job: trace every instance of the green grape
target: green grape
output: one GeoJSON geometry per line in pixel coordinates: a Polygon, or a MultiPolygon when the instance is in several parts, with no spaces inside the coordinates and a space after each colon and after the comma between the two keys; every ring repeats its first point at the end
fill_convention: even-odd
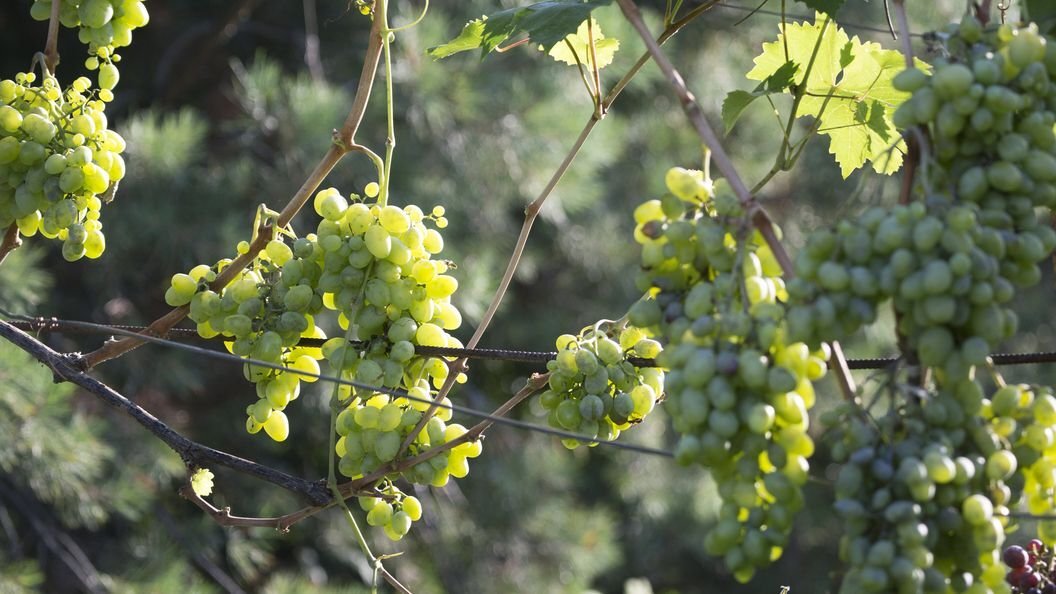
{"type": "MultiPolygon", "coordinates": [[[[788,342],[782,326],[791,288],[781,278],[782,269],[758,232],[744,233],[744,214],[735,201],[718,202],[709,191],[693,207],[670,208],[670,200],[650,201],[635,209],[636,240],[643,245],[642,267],[637,286],[653,296],[635,304],[628,319],[668,343],[656,360],[668,370],[665,403],[680,438],[675,459],[684,464],[698,463],[710,469],[724,503],[731,507],[732,521],[722,522],[709,534],[705,544],[710,553],[722,556],[737,579],[748,579],[756,569],[779,557],[791,529],[790,515],[802,507],[806,460],[815,448],[807,432],[807,411],[815,402],[811,381],[824,375],[826,352],[812,352],[805,344],[788,342]]],[[[862,274],[851,267],[837,262],[813,268],[830,290],[851,291],[852,278],[862,274]]],[[[668,176],[669,190],[676,196],[687,192],[675,184],[684,183],[686,175],[674,169],[668,176]]],[[[891,231],[885,242],[901,245],[906,238],[891,231]]],[[[636,410],[634,391],[623,400],[636,410]]]]}
{"type": "MultiPolygon", "coordinates": [[[[655,368],[648,370],[634,366],[628,358],[654,358],[660,351],[659,343],[646,339],[641,329],[626,325],[610,328],[600,323],[596,326],[586,328],[578,335],[564,334],[555,341],[558,351],[555,359],[548,363],[551,389],[544,393],[544,408],[549,412],[548,423],[558,429],[580,433],[592,438],[614,440],[624,431],[643,420],[654,408],[658,394],[662,393],[663,373],[655,368]],[[625,351],[623,344],[632,344],[625,351]],[[608,333],[619,338],[614,341],[608,333]]],[[[578,440],[568,439],[562,443],[571,450],[583,444],[578,440]]],[[[598,442],[588,442],[592,447],[598,442]]]]}
{"type": "Polygon", "coordinates": [[[91,57],[88,63],[89,70],[98,68],[100,56],[108,60],[117,60],[113,50],[130,44],[133,30],[146,25],[149,21],[149,15],[142,0],[36,0],[31,7],[30,14],[35,20],[45,21],[50,18],[52,1],[60,1],[60,23],[65,27],[78,29],[79,39],[88,45],[88,52],[91,57]]]}
{"type": "Polygon", "coordinates": [[[117,134],[107,129],[104,98],[90,90],[91,82],[83,77],[76,79],[64,90],[53,76],[43,77],[38,84],[36,75],[21,72],[12,79],[0,81],[0,200],[0,224],[5,227],[15,222],[26,237],[37,234],[64,241],[63,256],[70,261],[86,256],[99,258],[106,246],[99,217],[101,206],[112,199],[116,184],[124,176],[124,163],[119,154],[124,148],[124,143],[117,134]],[[72,241],[68,237],[68,229],[77,224],[89,233],[83,238],[77,230],[72,241]]]}

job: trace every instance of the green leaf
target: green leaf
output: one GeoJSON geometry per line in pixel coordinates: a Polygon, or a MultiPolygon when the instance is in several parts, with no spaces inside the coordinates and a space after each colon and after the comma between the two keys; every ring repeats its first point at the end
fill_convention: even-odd
{"type": "Polygon", "coordinates": [[[774,93],[783,92],[787,90],[793,85],[798,66],[795,62],[790,60],[781,66],[763,81],[757,91],[764,89],[770,93],[774,93]]]}
{"type": "Polygon", "coordinates": [[[466,24],[459,36],[447,43],[429,49],[428,54],[437,59],[441,59],[460,52],[479,48],[484,29],[484,19],[476,19],[466,24]]]}
{"type": "Polygon", "coordinates": [[[798,66],[793,62],[789,61],[780,67],[757,86],[752,92],[737,90],[729,93],[723,103],[722,114],[726,134],[730,131],[745,109],[756,99],[766,95],[785,92],[793,83],[795,74],[798,66]]]}
{"type": "Polygon", "coordinates": [[[841,51],[839,60],[840,68],[843,69],[850,65],[854,59],[854,46],[853,42],[848,41],[841,51]]]}
{"type": "MultiPolygon", "coordinates": [[[[763,44],[763,53],[755,59],[755,66],[747,75],[748,79],[765,81],[792,60],[798,65],[794,78],[794,84],[805,92],[796,115],[817,117],[817,131],[830,137],[830,148],[845,177],[868,162],[879,173],[890,174],[900,169],[904,147],[891,118],[895,109],[910,96],[893,88],[892,77],[904,68],[904,60],[900,52],[882,49],[879,44],[861,41],[858,37],[851,38],[819,12],[814,23],[789,24],[775,42],[763,44]],[[818,50],[808,78],[805,71],[817,44],[818,50]],[[785,56],[786,41],[789,52],[785,56]]],[[[927,64],[917,61],[920,67],[926,68],[927,64]]]]}
{"type": "Polygon", "coordinates": [[[211,494],[214,486],[214,475],[209,469],[201,468],[197,468],[189,480],[194,493],[200,497],[205,497],[211,494]]]}
{"type": "Polygon", "coordinates": [[[462,51],[479,48],[483,58],[511,36],[526,34],[532,43],[542,46],[543,50],[548,52],[555,44],[576,33],[577,29],[589,16],[594,9],[610,4],[612,0],[549,0],[528,6],[504,10],[468,23],[459,36],[447,43],[430,49],[428,53],[435,58],[443,58],[462,51]]]}
{"type": "MultiPolygon", "coordinates": [[[[573,66],[577,65],[576,57],[588,68],[592,67],[587,20],[579,25],[577,32],[565,38],[565,43],[555,44],[548,54],[556,60],[573,66]]],[[[612,63],[619,46],[619,40],[612,38],[605,38],[597,21],[591,18],[594,42],[594,53],[597,58],[599,70],[612,63]]]]}
{"type": "Polygon", "coordinates": [[[741,90],[736,90],[727,94],[722,106],[721,113],[727,135],[745,109],[757,98],[762,95],[741,90]]]}
{"type": "Polygon", "coordinates": [[[846,0],[798,0],[814,10],[828,15],[834,17],[839,10],[845,3],[846,0]]]}

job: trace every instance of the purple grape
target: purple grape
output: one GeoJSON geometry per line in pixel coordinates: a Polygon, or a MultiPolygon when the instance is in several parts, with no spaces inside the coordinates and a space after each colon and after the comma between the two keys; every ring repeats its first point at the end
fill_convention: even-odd
{"type": "Polygon", "coordinates": [[[1037,554],[1043,551],[1044,546],[1043,542],[1039,539],[1034,539],[1030,540],[1027,546],[1027,550],[1032,553],[1037,554]]]}
{"type": "Polygon", "coordinates": [[[1015,570],[1026,566],[1029,560],[1029,556],[1025,549],[1017,545],[1012,545],[1005,549],[1003,555],[1003,559],[1007,566],[1015,570]]]}

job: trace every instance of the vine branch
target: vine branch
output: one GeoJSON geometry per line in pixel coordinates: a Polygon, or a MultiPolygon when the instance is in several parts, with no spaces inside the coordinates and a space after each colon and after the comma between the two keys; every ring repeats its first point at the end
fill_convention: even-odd
{"type": "MultiPolygon", "coordinates": [[[[182,495],[204,511],[216,522],[222,526],[263,527],[271,528],[284,532],[289,530],[292,526],[338,504],[334,498],[279,517],[247,517],[232,515],[230,508],[216,508],[194,493],[188,484],[179,490],[182,495]]],[[[374,493],[370,488],[374,482],[388,474],[401,472],[441,454],[461,444],[479,440],[487,429],[493,425],[495,420],[488,418],[479,422],[461,436],[442,445],[430,449],[416,456],[385,465],[369,475],[338,485],[337,490],[346,499],[361,494],[368,495],[374,493]]],[[[537,374],[531,377],[524,387],[491,414],[492,418],[504,416],[527,398],[545,386],[549,378],[549,374],[537,374]]]]}
{"type": "Polygon", "coordinates": [[[13,222],[7,229],[2,241],[0,241],[0,265],[4,262],[8,254],[18,248],[22,243],[19,233],[17,222],[13,222]]]}
{"type": "Polygon", "coordinates": [[[45,65],[48,72],[54,74],[56,68],[59,63],[60,59],[57,46],[60,21],[60,10],[62,3],[54,0],[51,4],[51,8],[47,35],[44,54],[45,58],[45,65]]]}
{"type": "MultiPolygon", "coordinates": [[[[613,87],[603,100],[596,104],[593,112],[571,148],[536,199],[526,207],[524,221],[505,271],[486,311],[466,346],[470,349],[474,349],[491,323],[507,292],[525,249],[528,237],[541,208],[570,166],[595,127],[605,116],[616,99],[649,59],[650,53],[646,51],[613,87]]],[[[690,11],[682,18],[669,25],[654,43],[658,48],[694,19],[717,4],[719,0],[710,0],[690,11]]],[[[467,369],[467,359],[463,357],[450,364],[450,374],[433,401],[437,403],[443,400],[451,390],[458,375],[467,369]]],[[[425,413],[410,435],[417,435],[436,411],[435,403],[425,413]]],[[[408,437],[401,446],[400,452],[405,452],[414,438],[408,437]]]]}
{"type": "MultiPolygon", "coordinates": [[[[376,18],[372,25],[362,71],[351,109],[340,130],[335,130],[333,142],[326,153],[281,212],[276,222],[277,227],[283,227],[291,221],[340,160],[350,152],[370,152],[354,142],[354,137],[363,119],[373,86],[381,54],[383,24],[376,18]]],[[[141,338],[127,337],[116,341],[108,342],[94,351],[83,356],[77,363],[84,370],[88,370],[104,362],[119,357],[145,343],[141,338]]],[[[248,252],[240,255],[218,275],[211,288],[218,291],[228,284],[250,264],[271,238],[271,232],[260,232],[251,244],[248,252]]],[[[144,334],[155,336],[163,336],[189,313],[189,306],[181,306],[172,310],[149,325],[144,334]]]]}
{"type": "Polygon", "coordinates": [[[314,504],[322,504],[330,499],[324,484],[317,481],[309,481],[195,442],[177,432],[144,409],[107,385],[78,369],[70,356],[59,353],[6,322],[0,320],[0,335],[50,368],[58,380],[74,383],[118,410],[131,417],[177,453],[188,467],[202,466],[206,463],[211,463],[253,476],[303,496],[314,504]]]}
{"type": "MultiPolygon", "coordinates": [[[[648,29],[637,7],[632,0],[617,0],[625,16],[642,38],[650,54],[674,90],[686,114],[704,143],[711,151],[715,164],[729,183],[732,189],[751,216],[752,223],[758,229],[788,278],[793,275],[792,262],[777,236],[771,219],[746,186],[704,115],[694,96],[688,89],[681,75],[662,51],[648,29]]],[[[856,389],[840,345],[832,343],[833,360],[831,366],[835,369],[844,397],[852,399],[856,389]]]]}

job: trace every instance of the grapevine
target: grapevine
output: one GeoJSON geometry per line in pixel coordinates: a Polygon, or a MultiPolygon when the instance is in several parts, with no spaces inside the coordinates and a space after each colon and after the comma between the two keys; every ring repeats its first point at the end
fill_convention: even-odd
{"type": "Polygon", "coordinates": [[[808,459],[815,449],[807,430],[815,396],[811,381],[824,376],[827,354],[820,350],[811,353],[805,344],[786,341],[783,326],[786,293],[780,267],[758,232],[750,228],[739,203],[703,172],[674,168],[665,175],[669,193],[659,200],[647,201],[635,210],[635,237],[642,246],[643,271],[637,282],[648,295],[630,311],[630,320],[663,337],[669,344],[657,361],[670,370],[666,381],[667,403],[676,431],[682,434],[676,454],[680,463],[700,463],[711,470],[724,503],[723,519],[705,540],[710,553],[721,555],[739,580],[748,581],[756,569],[778,558],[787,541],[795,512],[804,505],[800,489],[807,479],[808,459]]]}
{"type": "MultiPolygon", "coordinates": [[[[1056,593],[1056,467],[1056,394],[1051,386],[1005,381],[991,354],[1021,332],[1016,294],[1037,285],[1056,246],[1056,42],[1037,24],[986,23],[987,2],[928,39],[937,56],[929,64],[913,58],[908,40],[899,54],[845,33],[824,9],[810,23],[783,23],[777,42],[766,43],[748,77],[760,86],[728,95],[721,112],[728,129],[757,98],[791,94],[779,155],[773,167],[752,191],[744,184],[681,75],[659,49],[664,41],[715,3],[705,2],[678,18],[682,3],[667,3],[663,34],[654,39],[632,0],[617,2],[649,50],[604,98],[599,70],[612,62],[620,42],[605,37],[591,12],[606,2],[545,2],[510,9],[468,23],[457,39],[428,51],[437,59],[470,49],[505,52],[525,44],[578,69],[593,106],[592,117],[540,196],[530,204],[507,270],[467,346],[453,334],[463,326],[457,265],[443,257],[446,208],[399,204],[392,177],[395,131],[391,43],[410,25],[389,27],[388,2],[359,0],[348,6],[372,21],[366,61],[351,113],[317,166],[281,213],[261,204],[250,235],[225,258],[172,275],[163,298],[173,310],[143,331],[161,336],[186,316],[199,337],[221,341],[256,392],[245,408],[245,431],[287,442],[305,384],[322,379],[329,385],[328,480],[313,483],[195,444],[84,372],[135,347],[137,340],[110,343],[72,364],[0,321],[0,333],[44,360],[56,375],[96,391],[178,450],[189,472],[183,495],[225,525],[270,526],[283,529],[330,506],[340,507],[376,576],[407,593],[371,551],[347,502],[354,497],[368,524],[398,542],[423,518],[423,491],[468,476],[470,461],[483,453],[482,432],[533,394],[547,425],[504,421],[561,436],[561,445],[580,454],[611,443],[664,409],[674,433],[667,450],[619,443],[704,469],[717,486],[718,518],[697,543],[743,584],[784,555],[811,479],[833,492],[839,525],[839,593],[1056,593]],[[641,296],[620,320],[604,320],[557,338],[545,369],[491,416],[458,404],[450,390],[467,380],[467,361],[512,283],[535,217],[614,99],[650,56],[663,72],[704,145],[702,170],[673,167],[664,174],[665,193],[635,208],[633,238],[641,248],[634,283],[641,296]],[[905,168],[901,196],[805,234],[805,246],[790,258],[757,192],[796,163],[808,138],[824,134],[844,178],[868,163],[878,176],[905,168]],[[310,497],[311,507],[276,518],[240,518],[207,502],[216,479],[204,462],[217,462],[310,497]],[[857,390],[838,342],[853,340],[890,310],[900,357],[857,390]],[[383,56],[387,134],[383,157],[354,139],[383,56]],[[377,179],[346,193],[322,183],[341,158],[352,152],[369,157],[377,179]],[[816,386],[832,365],[844,400],[818,416],[816,386]],[[1036,520],[1037,538],[1016,546],[1021,516],[1036,520]],[[300,236],[291,221],[310,201],[311,231],[300,236]],[[456,421],[455,410],[487,418],[470,429],[456,421]],[[793,123],[802,115],[815,118],[798,141],[793,123]]],[[[31,17],[51,24],[48,46],[27,71],[0,81],[0,228],[6,229],[0,260],[25,236],[60,240],[64,259],[99,258],[106,247],[100,214],[125,176],[124,139],[110,129],[105,112],[120,81],[120,52],[150,19],[142,0],[34,0],[31,17]],[[59,83],[54,31],[59,24],[77,30],[92,76],[59,83]]]]}

